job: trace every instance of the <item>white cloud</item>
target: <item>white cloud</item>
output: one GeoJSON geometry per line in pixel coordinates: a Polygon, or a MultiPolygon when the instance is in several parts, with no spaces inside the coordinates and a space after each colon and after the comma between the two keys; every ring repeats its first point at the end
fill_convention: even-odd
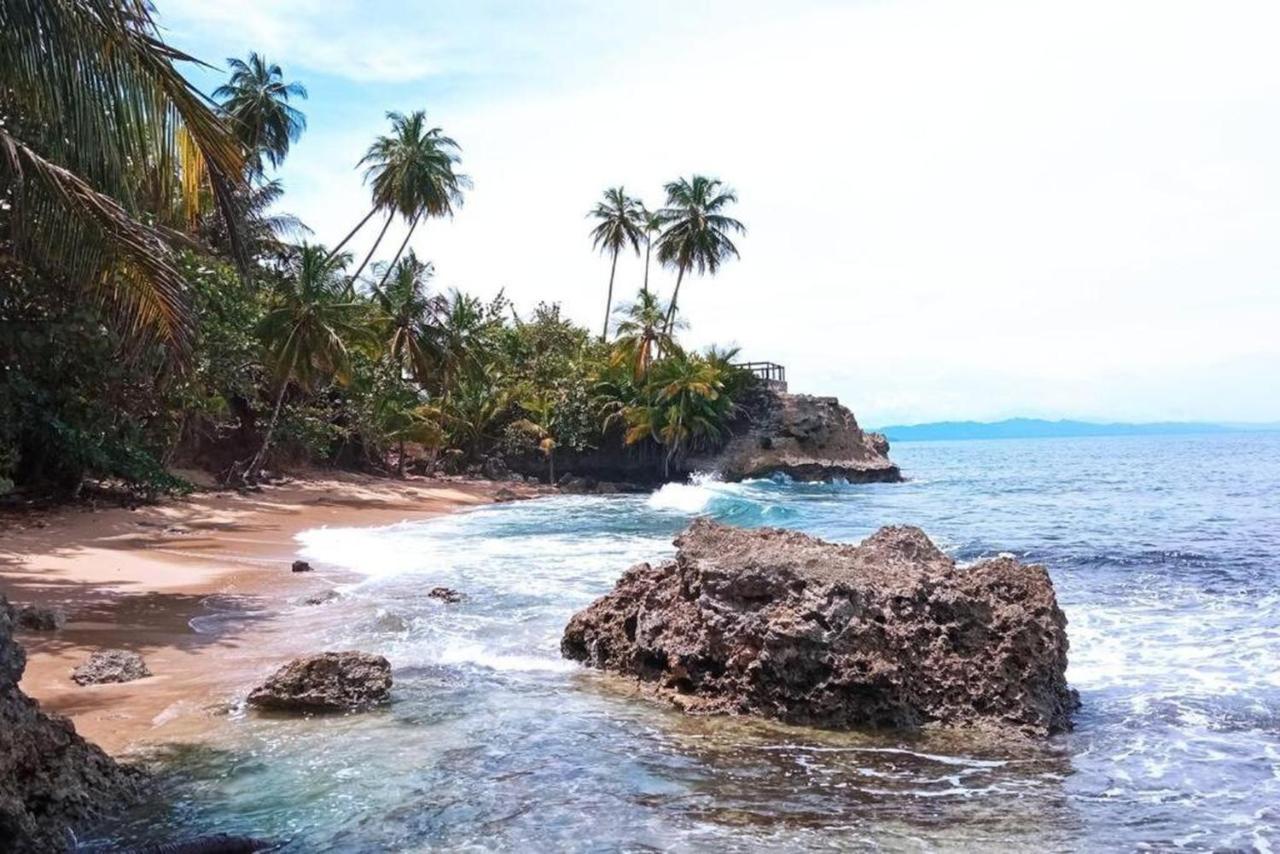
{"type": "MultiPolygon", "coordinates": [[[[736,340],[749,356],[785,362],[797,386],[845,398],[866,422],[1015,414],[1278,419],[1280,210],[1280,57],[1270,45],[1280,8],[1262,2],[893,2],[817,5],[797,11],[767,4],[590,4],[554,17],[543,7],[478,7],[457,20],[435,4],[377,9],[239,3],[213,10],[184,2],[160,7],[184,31],[229,54],[260,48],[311,82],[306,68],[322,73],[308,108],[313,128],[285,169],[291,204],[329,242],[343,234],[365,208],[367,196],[351,166],[381,125],[380,110],[424,105],[461,142],[476,188],[454,223],[432,223],[413,239],[419,252],[435,259],[443,282],[489,293],[504,286],[522,305],[553,298],[593,328],[602,312],[607,262],[590,254],[583,215],[603,187],[620,182],[656,203],[662,180],[699,170],[720,175],[738,188],[750,233],[717,280],[689,280],[681,300],[697,342],[736,340]],[[386,52],[368,49],[386,35],[386,52]]],[[[640,262],[620,263],[621,288],[638,285],[640,262]]]]}

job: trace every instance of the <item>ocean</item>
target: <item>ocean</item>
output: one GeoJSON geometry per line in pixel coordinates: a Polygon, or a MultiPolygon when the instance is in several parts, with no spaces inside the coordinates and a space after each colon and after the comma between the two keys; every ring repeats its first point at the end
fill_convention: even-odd
{"type": "Polygon", "coordinates": [[[247,833],[285,842],[287,851],[670,851],[1274,849],[1280,845],[1280,433],[903,443],[891,452],[909,480],[902,484],[808,485],[770,480],[727,485],[706,479],[637,496],[566,496],[496,506],[378,529],[320,529],[300,536],[300,553],[339,584],[341,602],[288,615],[324,649],[356,648],[386,655],[395,667],[395,700],[387,709],[359,715],[297,719],[252,713],[234,702],[214,744],[159,751],[168,805],[144,807],[103,833],[132,843],[209,832],[247,833]],[[627,566],[672,555],[671,537],[702,513],[733,525],[793,527],[834,541],[856,542],[884,524],[915,524],[961,562],[1004,553],[1047,566],[1069,621],[1070,681],[1082,697],[1074,731],[1038,744],[961,732],[828,732],[748,719],[689,717],[636,694],[626,681],[582,669],[559,656],[559,637],[570,615],[607,591],[627,566]],[[439,584],[464,592],[464,602],[448,606],[425,595],[439,584]]]}

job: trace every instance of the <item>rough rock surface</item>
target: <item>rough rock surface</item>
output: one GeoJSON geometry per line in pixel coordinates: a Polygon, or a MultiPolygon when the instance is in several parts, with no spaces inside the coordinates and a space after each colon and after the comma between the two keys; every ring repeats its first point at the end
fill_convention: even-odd
{"type": "Polygon", "coordinates": [[[152,675],[141,656],[136,652],[115,649],[95,651],[88,659],[73,670],[71,677],[73,681],[82,686],[95,684],[128,682],[147,677],[152,675]]]}
{"type": "Polygon", "coordinates": [[[440,586],[431,589],[428,594],[428,598],[433,598],[450,604],[454,604],[462,601],[463,597],[461,593],[451,588],[440,586]]]}
{"type": "Polygon", "coordinates": [[[829,728],[984,724],[1042,736],[1067,729],[1078,698],[1065,682],[1068,644],[1063,616],[1046,569],[999,557],[960,569],[916,527],[886,527],[857,546],[830,544],[797,532],[774,529],[743,530],[700,519],[677,538],[677,559],[657,566],[642,563],[626,571],[613,591],[573,617],[562,638],[562,654],[590,665],[639,677],[641,684],[690,712],[752,714],[829,728]]]}
{"type": "Polygon", "coordinates": [[[392,685],[391,666],[385,657],[356,651],[327,652],[295,659],[282,667],[249,695],[248,702],[261,708],[289,711],[338,711],[363,709],[388,701],[392,685]]]}
{"type": "Polygon", "coordinates": [[[138,796],[142,776],[117,764],[100,749],[78,736],[70,720],[41,712],[36,702],[19,691],[18,684],[25,667],[25,651],[12,639],[13,612],[5,598],[0,595],[0,851],[63,851],[67,846],[66,829],[83,829],[105,814],[128,804],[138,796]]]}
{"type": "Polygon", "coordinates": [[[887,443],[877,434],[864,433],[859,427],[853,414],[835,398],[783,393],[769,395],[753,416],[751,428],[731,439],[716,459],[706,464],[730,480],[766,477],[780,473],[805,481],[892,482],[901,480],[900,470],[887,457],[887,443]]]}
{"type": "Polygon", "coordinates": [[[22,631],[45,632],[60,630],[66,622],[65,614],[59,609],[31,604],[14,606],[14,624],[17,629],[22,631]]]}
{"type": "Polygon", "coordinates": [[[308,561],[300,560],[294,560],[291,565],[291,571],[295,573],[312,571],[312,568],[308,561]]]}

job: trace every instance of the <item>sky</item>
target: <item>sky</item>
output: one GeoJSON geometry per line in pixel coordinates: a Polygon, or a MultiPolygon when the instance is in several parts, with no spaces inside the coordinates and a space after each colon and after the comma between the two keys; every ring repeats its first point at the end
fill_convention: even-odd
{"type": "MultiPolygon", "coordinates": [[[[437,285],[490,295],[504,289],[522,311],[552,301],[593,330],[603,322],[610,260],[592,252],[586,214],[606,187],[621,185],[656,208],[665,182],[697,173],[720,177],[740,195],[735,214],[749,229],[716,277],[686,279],[679,301],[690,345],[737,344],[745,358],[783,363],[793,391],[838,396],[865,425],[1022,416],[1123,420],[1280,421],[1280,50],[1280,5],[1269,0],[1065,0],[869,0],[865,2],[722,0],[439,2],[432,0],[156,0],[167,40],[213,65],[256,49],[308,87],[308,129],[281,170],[288,208],[331,246],[369,210],[368,191],[355,164],[394,111],[421,109],[459,143],[474,188],[452,220],[434,220],[417,230],[410,245],[437,267],[437,285]]],[[[642,258],[619,260],[617,292],[629,300],[641,284],[642,258]]],[[[211,91],[222,72],[192,70],[192,78],[211,91]]],[[[668,295],[675,275],[662,270],[653,280],[668,295]]],[[[387,234],[389,256],[405,233],[397,224],[387,234]]]]}

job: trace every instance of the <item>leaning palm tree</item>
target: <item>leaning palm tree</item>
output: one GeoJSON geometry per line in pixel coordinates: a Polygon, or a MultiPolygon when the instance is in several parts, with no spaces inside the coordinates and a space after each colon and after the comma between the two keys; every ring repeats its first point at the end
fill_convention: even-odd
{"type": "Polygon", "coordinates": [[[378,137],[357,165],[366,166],[366,181],[370,183],[373,205],[371,211],[339,245],[338,250],[377,212],[384,212],[387,219],[369,252],[352,276],[352,282],[359,276],[380,244],[392,220],[398,215],[409,223],[408,231],[387,271],[388,275],[402,253],[422,217],[452,216],[455,207],[463,203],[463,190],[470,188],[470,178],[453,170],[460,161],[459,146],[438,127],[428,127],[425,111],[419,110],[407,115],[396,112],[386,114],[392,125],[391,134],[378,137]]]}
{"type": "Polygon", "coordinates": [[[228,227],[233,256],[248,269],[239,231],[237,200],[244,186],[244,151],[233,132],[174,65],[192,59],[162,42],[147,0],[5,0],[0,5],[0,206],[8,211],[0,220],[0,254],[79,286],[112,310],[113,320],[132,342],[159,341],[170,356],[183,356],[191,335],[191,316],[171,246],[176,232],[193,228],[213,201],[228,227]]]}
{"type": "Polygon", "coordinates": [[[638,200],[626,195],[624,188],[620,186],[606,190],[602,199],[587,216],[597,222],[591,233],[594,248],[601,252],[609,252],[612,258],[604,325],[601,338],[606,341],[608,333],[609,317],[612,310],[612,296],[619,252],[630,244],[638,256],[640,242],[643,238],[643,208],[638,200]]]}
{"type": "Polygon", "coordinates": [[[306,127],[305,115],[289,103],[290,98],[306,99],[308,93],[300,82],[285,83],[280,65],[268,63],[259,53],[251,52],[246,61],[231,57],[227,61],[231,71],[230,81],[214,90],[214,97],[220,99],[222,108],[249,154],[249,166],[254,176],[263,174],[263,157],[276,169],[282,164],[292,143],[296,142],[306,127]]]}
{"type": "Polygon", "coordinates": [[[679,290],[685,274],[692,269],[700,275],[715,274],[724,260],[739,254],[730,237],[730,232],[745,233],[745,226],[737,220],[724,214],[726,208],[737,201],[736,193],[717,179],[695,174],[691,179],[680,179],[665,186],[666,204],[658,213],[664,229],[657,242],[659,263],[677,269],[677,281],[668,310],[666,325],[669,329],[676,315],[679,290]]]}
{"type": "Polygon", "coordinates": [[[247,481],[255,477],[269,450],[288,387],[293,383],[304,390],[311,390],[322,380],[332,379],[343,385],[350,380],[350,347],[366,338],[369,330],[364,303],[350,299],[343,269],[350,259],[349,255],[341,254],[331,258],[323,246],[304,244],[290,258],[287,271],[274,295],[273,303],[258,328],[266,351],[266,363],[277,386],[274,408],[262,445],[242,475],[247,481]]]}

